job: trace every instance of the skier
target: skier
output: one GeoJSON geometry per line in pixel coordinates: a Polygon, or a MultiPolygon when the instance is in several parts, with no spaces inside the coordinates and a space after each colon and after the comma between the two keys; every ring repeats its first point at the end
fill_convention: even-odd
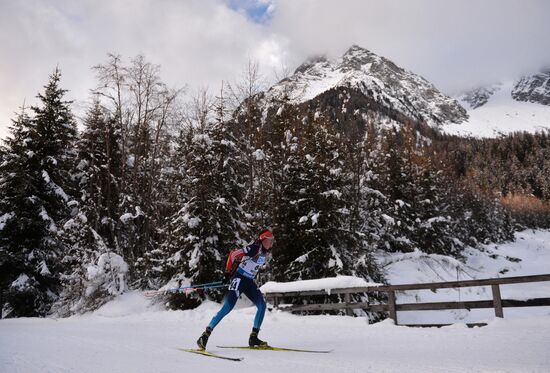
{"type": "Polygon", "coordinates": [[[238,299],[242,292],[256,305],[257,309],[251,334],[249,340],[249,347],[268,346],[267,342],[263,341],[258,338],[258,334],[265,314],[266,304],[262,294],[254,281],[254,279],[260,267],[266,264],[271,257],[270,250],[274,242],[274,237],[271,231],[268,229],[260,233],[257,240],[253,243],[245,247],[232,251],[229,256],[227,261],[223,283],[229,284],[229,292],[225,295],[223,306],[219,311],[212,319],[206,329],[197,341],[198,348],[205,350],[210,335],[212,331],[221,320],[232,310],[238,299]]]}

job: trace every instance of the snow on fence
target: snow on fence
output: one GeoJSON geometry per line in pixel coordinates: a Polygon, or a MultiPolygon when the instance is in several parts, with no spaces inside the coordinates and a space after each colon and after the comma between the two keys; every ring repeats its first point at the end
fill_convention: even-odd
{"type": "Polygon", "coordinates": [[[345,310],[349,315],[352,309],[361,309],[374,312],[388,312],[391,319],[398,325],[397,311],[414,311],[437,310],[494,308],[496,317],[504,318],[503,307],[521,307],[550,306],[550,297],[544,298],[536,298],[525,300],[501,299],[500,285],[550,281],[550,274],[544,275],[520,276],[514,277],[427,283],[392,285],[386,285],[339,287],[306,290],[306,289],[295,290],[290,286],[284,284],[268,283],[261,288],[268,301],[275,307],[279,309],[292,312],[313,311],[326,311],[345,310]],[[396,291],[429,290],[435,292],[439,289],[450,288],[478,287],[481,286],[492,286],[492,300],[463,301],[455,302],[439,302],[396,304],[396,291]],[[281,305],[281,300],[286,297],[304,298],[310,296],[328,295],[339,294],[344,295],[345,302],[341,303],[306,304],[296,305],[281,305]],[[388,304],[372,304],[368,302],[351,302],[351,294],[369,293],[384,292],[388,294],[388,304]]]}

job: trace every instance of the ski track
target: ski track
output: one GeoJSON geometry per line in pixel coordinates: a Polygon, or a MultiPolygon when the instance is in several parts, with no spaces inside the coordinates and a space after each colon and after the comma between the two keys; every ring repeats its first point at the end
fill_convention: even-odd
{"type": "MultiPolygon", "coordinates": [[[[94,313],[63,319],[20,318],[0,320],[0,372],[5,373],[81,373],[111,372],[116,373],[182,372],[186,373],[259,371],[263,373],[406,372],[550,372],[550,307],[504,309],[505,319],[494,319],[494,310],[398,312],[400,322],[456,322],[451,326],[440,328],[411,328],[393,325],[390,319],[370,326],[363,317],[329,316],[299,316],[277,311],[267,312],[260,337],[278,347],[334,351],[324,354],[270,351],[226,350],[215,345],[246,345],[255,313],[253,305],[245,299],[240,300],[233,311],[223,320],[210,337],[209,350],[220,355],[245,358],[240,362],[221,360],[180,351],[176,348],[194,348],[196,340],[221,305],[206,301],[198,309],[183,311],[164,311],[152,305],[138,292],[129,292],[109,303],[94,313]],[[469,329],[463,323],[467,321],[488,321],[488,327],[469,329]]],[[[504,268],[508,270],[504,276],[550,273],[550,231],[525,231],[516,233],[516,242],[486,246],[484,251],[471,251],[464,265],[479,278],[494,277],[504,268]],[[522,258],[522,262],[509,262],[505,256],[522,258]],[[498,254],[497,259],[487,259],[492,254],[498,254]]],[[[454,280],[457,262],[419,253],[408,253],[386,258],[390,284],[443,279],[454,280]]],[[[413,292],[399,295],[400,301],[438,301],[458,299],[477,299],[489,296],[484,287],[436,292],[413,292]]],[[[550,295],[550,282],[503,287],[503,295],[517,298],[550,295]]]]}
{"type": "Polygon", "coordinates": [[[246,344],[255,308],[247,307],[236,310],[214,331],[209,341],[210,351],[227,356],[246,358],[241,362],[225,361],[178,351],[177,347],[193,348],[196,340],[211,316],[217,311],[217,304],[207,303],[194,311],[166,311],[111,318],[95,315],[54,321],[31,319],[3,320],[0,324],[0,365],[2,372],[169,372],[177,371],[194,372],[237,372],[259,369],[266,373],[286,371],[326,373],[335,372],[548,372],[550,368],[550,316],[513,320],[492,320],[487,327],[470,329],[462,324],[441,328],[419,329],[393,325],[388,321],[369,326],[364,319],[340,316],[296,316],[276,311],[267,313],[261,336],[275,346],[294,348],[321,349],[335,349],[331,353],[321,354],[269,351],[230,351],[218,348],[217,344],[246,344]]]}

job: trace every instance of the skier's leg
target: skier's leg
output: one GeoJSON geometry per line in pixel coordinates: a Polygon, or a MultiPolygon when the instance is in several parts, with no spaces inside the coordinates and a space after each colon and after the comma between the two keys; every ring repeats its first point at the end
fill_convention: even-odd
{"type": "Polygon", "coordinates": [[[209,337],[212,331],[216,326],[233,308],[237,301],[240,294],[240,278],[237,277],[232,280],[229,291],[226,295],[222,307],[218,312],[212,319],[206,329],[197,341],[199,349],[205,350],[208,342],[209,337]]]}
{"type": "Polygon", "coordinates": [[[217,314],[213,317],[208,326],[210,330],[214,329],[219,322],[232,310],[236,303],[240,294],[240,278],[237,277],[232,280],[229,291],[225,297],[224,302],[222,307],[217,314]]]}
{"type": "Polygon", "coordinates": [[[264,299],[263,295],[256,285],[247,290],[245,294],[257,307],[257,311],[255,316],[254,323],[253,327],[259,330],[263,321],[265,315],[266,307],[266,303],[264,299]]]}

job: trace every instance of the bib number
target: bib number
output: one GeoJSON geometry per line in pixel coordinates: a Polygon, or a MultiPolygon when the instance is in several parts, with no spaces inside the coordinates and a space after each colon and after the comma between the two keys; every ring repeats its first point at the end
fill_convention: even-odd
{"type": "Polygon", "coordinates": [[[235,291],[237,295],[238,297],[239,295],[239,288],[241,280],[242,279],[237,277],[232,280],[229,289],[231,291],[235,291]]]}

